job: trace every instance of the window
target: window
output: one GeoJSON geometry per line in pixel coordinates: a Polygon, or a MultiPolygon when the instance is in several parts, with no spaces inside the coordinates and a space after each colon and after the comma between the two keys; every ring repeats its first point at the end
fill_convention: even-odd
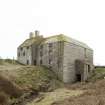
{"type": "Polygon", "coordinates": [[[27,60],[27,66],[29,64],[29,60],[27,60]]]}
{"type": "Polygon", "coordinates": [[[49,54],[52,53],[52,49],[49,49],[49,54]]]}
{"type": "Polygon", "coordinates": [[[77,81],[79,81],[80,83],[81,79],[81,74],[76,74],[77,81]]]}
{"type": "Polygon", "coordinates": [[[23,56],[25,56],[25,50],[23,53],[23,56]]]}
{"type": "Polygon", "coordinates": [[[58,44],[61,45],[62,41],[58,41],[58,44]]]}
{"type": "Polygon", "coordinates": [[[49,60],[49,64],[52,64],[52,60],[50,58],[49,60]]]}
{"type": "Polygon", "coordinates": [[[29,48],[29,46],[27,46],[27,51],[29,48]]]}
{"type": "Polygon", "coordinates": [[[86,65],[88,66],[88,72],[90,72],[90,65],[86,65]]]}
{"type": "Polygon", "coordinates": [[[41,45],[40,48],[40,55],[42,58],[43,54],[43,45],[41,45]]]}
{"type": "Polygon", "coordinates": [[[54,45],[51,43],[49,43],[49,47],[52,47],[54,45]]]}
{"type": "Polygon", "coordinates": [[[36,65],[37,64],[35,59],[34,61],[34,65],[36,65]]]}
{"type": "Polygon", "coordinates": [[[41,44],[40,49],[43,49],[43,45],[42,46],[41,44]]]}
{"type": "Polygon", "coordinates": [[[20,53],[18,53],[18,57],[20,57],[20,53]]]}
{"type": "Polygon", "coordinates": [[[52,52],[53,43],[49,43],[49,54],[53,53],[52,52]]]}
{"type": "Polygon", "coordinates": [[[20,49],[22,52],[23,48],[23,47],[21,47],[20,49]]]}
{"type": "Polygon", "coordinates": [[[41,65],[43,63],[41,58],[40,63],[41,65]]]}

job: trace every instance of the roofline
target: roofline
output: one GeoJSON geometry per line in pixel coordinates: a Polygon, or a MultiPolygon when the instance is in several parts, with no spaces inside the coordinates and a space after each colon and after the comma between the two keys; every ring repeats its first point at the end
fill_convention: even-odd
{"type": "MultiPolygon", "coordinates": [[[[54,38],[55,37],[59,38],[60,35],[63,39],[65,36],[68,40],[66,41],[67,40],[60,40],[63,42],[71,43],[75,45],[88,49],[93,51],[93,49],[91,48],[86,44],[82,42],[72,38],[63,34],[59,34],[57,35],[53,35],[48,37],[42,38],[45,39],[41,42],[43,45],[43,42],[50,39],[50,38],[54,38]],[[74,41],[74,44],[73,41],[72,43],[73,40],[74,41]],[[75,42],[77,42],[76,44],[75,42]],[[71,40],[71,41],[68,41],[71,40]]],[[[26,39],[20,46],[19,44],[18,48],[21,47],[26,47],[28,46],[23,46],[21,45],[26,41],[30,39],[29,37],[28,39],[26,39]]],[[[56,42],[60,41],[59,39],[58,41],[54,41],[56,42]]],[[[29,45],[30,46],[33,44],[29,45]]]]}
{"type": "MultiPolygon", "coordinates": [[[[65,41],[61,41],[62,42],[70,43],[77,46],[88,49],[89,50],[93,51],[93,49],[89,47],[85,47],[71,42],[65,41]]],[[[54,42],[52,43],[58,42],[60,41],[54,41],[56,42],[54,42]]],[[[42,41],[42,44],[46,44],[48,43],[43,43],[42,41]]]]}
{"type": "MultiPolygon", "coordinates": [[[[76,44],[70,41],[66,41],[65,39],[64,42],[68,42],[68,43],[71,43],[77,45],[77,46],[81,46],[81,47],[86,48],[92,50],[92,48],[89,47],[87,44],[84,43],[84,42],[81,42],[82,41],[76,40],[76,39],[70,37],[63,34],[53,35],[52,36],[46,37],[46,40],[49,40],[50,38],[53,38],[58,36],[59,37],[59,36],[63,36],[67,38],[76,41],[76,42],[80,43],[80,44],[76,44]],[[84,44],[83,46],[82,44],[84,44]],[[86,44],[86,47],[85,47],[86,44]],[[81,45],[80,45],[81,44],[81,45]]],[[[63,40],[60,40],[63,41],[63,40]]],[[[57,41],[56,41],[57,42],[57,41]]],[[[43,43],[43,42],[42,42],[43,43]]]]}
{"type": "Polygon", "coordinates": [[[66,41],[63,42],[71,43],[77,46],[88,49],[93,51],[93,49],[89,47],[85,47],[74,43],[66,41]]]}

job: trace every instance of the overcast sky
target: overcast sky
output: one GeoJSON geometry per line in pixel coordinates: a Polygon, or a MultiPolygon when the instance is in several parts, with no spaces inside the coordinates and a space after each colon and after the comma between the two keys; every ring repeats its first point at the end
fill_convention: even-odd
{"type": "Polygon", "coordinates": [[[94,50],[94,60],[95,64],[101,65],[105,65],[105,14],[105,0],[0,0],[0,56],[3,58],[11,58],[14,56],[16,59],[16,52],[18,45],[22,43],[29,35],[28,35],[30,31],[40,30],[40,33],[44,35],[45,37],[61,33],[86,43],[94,50]]]}

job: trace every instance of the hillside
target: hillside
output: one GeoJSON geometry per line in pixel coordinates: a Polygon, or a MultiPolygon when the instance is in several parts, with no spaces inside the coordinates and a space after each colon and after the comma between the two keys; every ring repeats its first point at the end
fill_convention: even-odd
{"type": "Polygon", "coordinates": [[[80,82],[72,84],[73,85],[65,85],[60,81],[58,80],[56,76],[52,71],[45,67],[33,66],[27,66],[21,65],[17,63],[13,63],[9,61],[10,62],[4,62],[0,64],[0,105],[105,105],[105,78],[105,68],[96,68],[92,77],[93,78],[90,78],[88,82],[84,83],[80,83],[80,82]]]}
{"type": "MultiPolygon", "coordinates": [[[[39,93],[40,92],[44,92],[51,91],[59,87],[63,86],[63,82],[62,84],[59,80],[58,81],[56,75],[50,70],[49,69],[45,67],[31,66],[26,66],[18,64],[14,64],[5,62],[6,63],[1,64],[0,67],[0,72],[1,76],[0,77],[1,77],[4,79],[1,81],[0,82],[4,81],[6,83],[5,87],[8,84],[9,87],[10,85],[10,90],[11,92],[9,93],[12,93],[11,88],[10,84],[11,85],[13,85],[13,88],[12,89],[17,87],[21,90],[18,92],[22,91],[22,95],[21,97],[17,99],[13,98],[12,99],[10,103],[24,103],[23,100],[25,101],[25,99],[27,100],[26,98],[30,97],[31,98],[36,97],[39,93]],[[9,84],[7,83],[8,80],[9,84]]],[[[7,93],[3,90],[1,91],[4,91],[5,95],[5,97],[7,93]]]]}

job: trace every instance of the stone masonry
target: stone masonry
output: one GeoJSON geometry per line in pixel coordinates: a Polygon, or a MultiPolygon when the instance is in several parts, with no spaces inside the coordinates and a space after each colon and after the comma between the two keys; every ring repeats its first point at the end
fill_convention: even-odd
{"type": "Polygon", "coordinates": [[[35,31],[35,33],[30,32],[30,38],[26,40],[18,47],[17,52],[17,58],[20,63],[27,65],[32,65],[45,66],[53,70],[60,80],[61,80],[65,83],[72,83],[76,81],[86,81],[91,75],[93,68],[93,50],[85,44],[83,43],[66,36],[62,34],[49,37],[45,38],[39,34],[39,31],[35,31]]]}

